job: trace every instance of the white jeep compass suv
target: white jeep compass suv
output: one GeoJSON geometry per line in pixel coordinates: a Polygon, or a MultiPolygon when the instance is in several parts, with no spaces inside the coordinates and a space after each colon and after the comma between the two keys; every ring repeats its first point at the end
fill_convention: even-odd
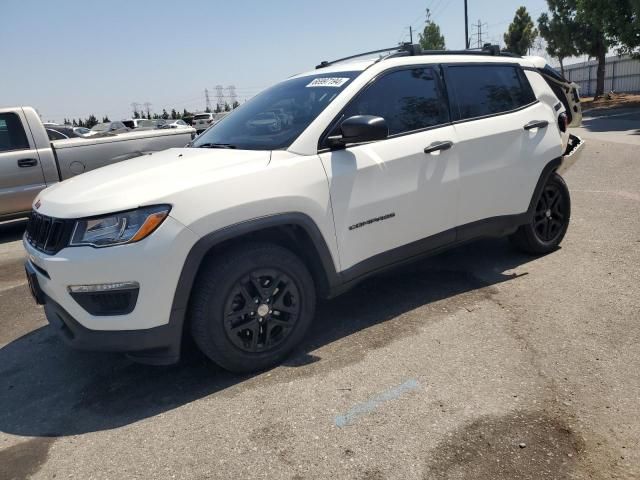
{"type": "Polygon", "coordinates": [[[521,58],[492,51],[422,52],[415,46],[403,45],[378,58],[324,62],[313,71],[294,76],[254,97],[184,148],[166,150],[95,170],[52,186],[37,196],[24,238],[27,274],[34,298],[44,306],[48,320],[71,345],[86,349],[121,351],[144,363],[167,364],[178,360],[183,338],[189,335],[206,355],[223,367],[236,372],[260,370],[278,363],[300,342],[312,321],[317,297],[334,297],[368,276],[397,265],[480,237],[508,235],[516,246],[534,255],[554,251],[567,231],[570,214],[570,194],[561,174],[575,161],[583,146],[581,139],[568,134],[567,127],[580,124],[581,114],[576,88],[538,58],[521,58]]]}

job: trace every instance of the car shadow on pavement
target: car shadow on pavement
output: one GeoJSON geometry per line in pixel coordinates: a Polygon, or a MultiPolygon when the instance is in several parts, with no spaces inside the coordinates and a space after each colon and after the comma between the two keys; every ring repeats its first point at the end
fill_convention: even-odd
{"type": "MultiPolygon", "coordinates": [[[[0,349],[0,431],[23,436],[63,436],[116,428],[160,414],[226,389],[259,388],[262,382],[277,376],[287,379],[308,368],[312,374],[322,365],[336,360],[327,349],[317,350],[345,338],[335,349],[339,351],[350,342],[349,336],[363,334],[380,323],[382,342],[392,343],[396,326],[403,325],[405,318],[395,318],[416,308],[478,290],[518,277],[503,272],[523,265],[533,259],[512,250],[504,239],[488,239],[465,246],[384,275],[371,278],[339,298],[321,303],[314,325],[305,342],[284,365],[266,374],[236,375],[223,371],[196,353],[189,353],[177,366],[153,367],[133,363],[120,355],[71,350],[61,342],[50,327],[42,327],[9,343],[0,349]]],[[[428,310],[417,319],[428,326],[430,314],[428,310]]]]}
{"type": "Polygon", "coordinates": [[[638,118],[640,118],[640,109],[638,109],[636,113],[632,112],[627,115],[629,116],[618,116],[609,117],[605,116],[597,117],[585,117],[582,121],[582,127],[591,132],[616,132],[636,130],[636,127],[638,123],[638,118]]]}

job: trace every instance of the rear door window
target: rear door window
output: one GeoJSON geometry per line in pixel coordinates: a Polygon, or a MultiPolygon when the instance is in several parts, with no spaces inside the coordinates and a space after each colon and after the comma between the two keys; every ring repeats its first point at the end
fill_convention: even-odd
{"type": "Polygon", "coordinates": [[[452,109],[457,120],[461,120],[508,112],[533,103],[536,99],[534,94],[521,68],[510,65],[452,65],[447,67],[447,85],[450,90],[455,101],[452,109]]]}
{"type": "Polygon", "coordinates": [[[400,134],[436,126],[449,122],[449,112],[439,72],[431,67],[426,67],[395,71],[387,74],[378,79],[355,98],[347,107],[344,112],[343,119],[356,115],[370,115],[382,117],[386,120],[390,135],[400,134]]]}
{"type": "Polygon", "coordinates": [[[28,149],[30,149],[27,137],[20,118],[14,113],[0,113],[0,152],[28,149]]]}

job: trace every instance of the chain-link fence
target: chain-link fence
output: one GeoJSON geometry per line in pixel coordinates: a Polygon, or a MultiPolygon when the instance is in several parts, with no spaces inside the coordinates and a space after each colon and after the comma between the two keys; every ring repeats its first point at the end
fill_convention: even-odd
{"type": "MultiPolygon", "coordinates": [[[[605,80],[605,84],[604,88],[605,92],[613,91],[616,92],[640,92],[640,60],[631,58],[627,56],[619,57],[615,56],[606,58],[605,80]]],[[[592,96],[595,92],[596,87],[597,69],[598,62],[595,59],[590,61],[573,64],[565,66],[564,70],[566,78],[576,83],[580,88],[580,96],[592,96]]]]}

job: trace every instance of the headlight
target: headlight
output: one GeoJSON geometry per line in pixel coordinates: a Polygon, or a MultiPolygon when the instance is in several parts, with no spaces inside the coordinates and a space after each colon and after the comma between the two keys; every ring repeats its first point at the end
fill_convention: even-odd
{"type": "Polygon", "coordinates": [[[104,247],[136,242],[145,238],[153,232],[166,218],[170,210],[170,206],[165,205],[145,207],[134,210],[97,217],[78,220],[75,225],[70,246],[80,246],[84,245],[98,247],[104,247]]]}

